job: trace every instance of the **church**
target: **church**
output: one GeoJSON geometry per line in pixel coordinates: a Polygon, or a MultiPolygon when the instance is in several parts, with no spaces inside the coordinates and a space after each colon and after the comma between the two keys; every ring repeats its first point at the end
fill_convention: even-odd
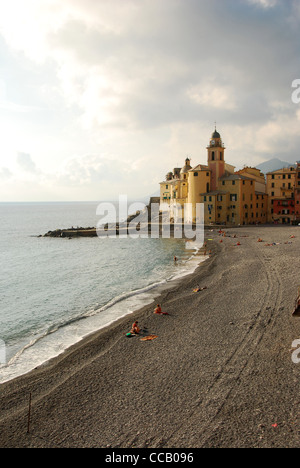
{"type": "Polygon", "coordinates": [[[166,180],[160,183],[160,202],[163,212],[166,208],[170,209],[171,217],[175,218],[178,205],[183,211],[188,205],[190,213],[188,219],[192,222],[197,222],[196,204],[204,204],[204,221],[206,225],[213,224],[238,225],[261,224],[267,223],[268,199],[265,176],[256,168],[248,167],[236,172],[235,167],[225,162],[225,147],[220,134],[215,127],[207,149],[207,165],[199,164],[192,168],[190,158],[185,159],[185,165],[181,168],[176,168],[166,176],[166,180]]]}

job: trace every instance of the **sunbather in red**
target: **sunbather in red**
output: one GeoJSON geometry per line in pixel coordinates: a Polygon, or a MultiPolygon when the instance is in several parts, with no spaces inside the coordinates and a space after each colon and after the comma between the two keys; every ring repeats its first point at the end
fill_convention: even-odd
{"type": "Polygon", "coordinates": [[[157,306],[155,310],[154,309],[154,314],[163,315],[169,315],[168,313],[164,312],[163,313],[161,307],[158,303],[157,306]]]}
{"type": "Polygon", "coordinates": [[[139,334],[140,332],[140,328],[138,326],[138,321],[135,321],[132,326],[132,328],[130,332],[132,334],[139,334]]]}

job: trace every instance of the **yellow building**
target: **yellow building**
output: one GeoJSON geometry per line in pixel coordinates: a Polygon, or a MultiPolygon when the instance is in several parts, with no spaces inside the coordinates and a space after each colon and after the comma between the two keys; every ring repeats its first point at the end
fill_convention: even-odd
{"type": "Polygon", "coordinates": [[[196,204],[202,203],[202,193],[208,191],[209,193],[211,186],[211,172],[207,166],[199,164],[188,172],[188,196],[187,203],[192,204],[192,211],[191,216],[194,221],[196,218],[196,204]]]}
{"type": "Polygon", "coordinates": [[[190,159],[186,159],[184,167],[180,170],[176,169],[167,175],[167,180],[161,183],[161,203],[168,203],[173,217],[177,204],[183,207],[187,204],[192,207],[191,221],[196,221],[196,204],[204,203],[204,218],[205,224],[228,224],[237,225],[263,223],[267,223],[267,197],[265,177],[258,169],[248,167],[236,173],[234,166],[225,163],[225,148],[220,135],[215,128],[207,148],[207,165],[200,164],[192,168],[190,164],[190,159]]]}
{"type": "Polygon", "coordinates": [[[296,186],[297,171],[295,166],[284,168],[267,174],[267,191],[269,196],[268,207],[268,222],[283,224],[289,224],[294,221],[295,215],[295,197],[295,193],[297,193],[296,186]]]}

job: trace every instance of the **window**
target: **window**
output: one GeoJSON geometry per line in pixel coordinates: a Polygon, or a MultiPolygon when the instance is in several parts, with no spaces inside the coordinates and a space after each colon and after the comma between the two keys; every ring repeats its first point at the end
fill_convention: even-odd
{"type": "Polygon", "coordinates": [[[230,197],[230,201],[237,201],[237,194],[231,194],[230,197]]]}
{"type": "Polygon", "coordinates": [[[212,161],[215,161],[215,153],[213,150],[212,155],[212,161]]]}
{"type": "Polygon", "coordinates": [[[197,177],[198,176],[198,172],[195,172],[194,175],[194,177],[197,177]]]}
{"type": "Polygon", "coordinates": [[[232,184],[233,185],[235,185],[235,181],[233,179],[232,184]]]}

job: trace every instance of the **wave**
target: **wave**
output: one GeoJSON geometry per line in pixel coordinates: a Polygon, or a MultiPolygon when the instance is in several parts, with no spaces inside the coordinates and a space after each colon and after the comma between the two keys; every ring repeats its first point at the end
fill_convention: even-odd
{"type": "MultiPolygon", "coordinates": [[[[46,363],[50,359],[63,352],[69,347],[95,331],[105,327],[124,316],[128,315],[141,306],[145,305],[146,301],[151,302],[154,300],[154,296],[149,294],[158,288],[182,277],[192,273],[198,267],[200,262],[205,260],[207,257],[197,258],[198,248],[189,258],[180,262],[179,269],[165,278],[135,290],[124,292],[108,301],[106,304],[92,308],[81,314],[51,325],[45,330],[31,337],[30,341],[17,351],[4,367],[7,371],[8,380],[29,371],[42,363],[46,363]],[[62,333],[64,338],[64,331],[69,329],[72,334],[72,327],[80,328],[80,323],[85,322],[89,325],[83,326],[78,336],[70,338],[60,345],[52,343],[52,347],[43,345],[43,341],[48,339],[52,336],[58,335],[62,333]],[[29,359],[31,364],[24,362],[22,366],[19,361],[23,356],[23,361],[27,361],[24,356],[30,349],[33,353],[39,342],[43,357],[40,353],[36,348],[36,358],[38,363],[31,363],[31,359],[29,359]],[[136,301],[130,300],[142,295],[140,303],[136,308],[136,301]],[[20,368],[15,373],[8,370],[15,366],[20,368]],[[99,327],[104,312],[108,312],[99,327]],[[89,319],[94,320],[92,318],[100,320],[90,324],[89,319]],[[125,306],[126,301],[130,303],[127,306],[127,311],[125,306]],[[123,304],[122,312],[118,306],[123,304]],[[49,349],[55,349],[52,353],[49,349]],[[191,261],[194,259],[198,260],[195,262],[191,261]],[[113,309],[117,309],[112,314],[113,309]],[[59,352],[56,351],[59,347],[59,352]]],[[[3,366],[0,370],[3,371],[3,366]]]]}
{"type": "Polygon", "coordinates": [[[22,355],[27,350],[35,345],[46,337],[52,334],[56,333],[60,330],[69,326],[76,323],[77,325],[81,321],[97,315],[130,298],[136,296],[146,293],[169,281],[169,279],[154,283],[134,291],[125,292],[109,301],[108,303],[98,308],[95,308],[84,313],[80,315],[49,326],[46,330],[33,338],[19,350],[15,354],[8,362],[5,366],[10,366],[16,362],[22,355]]]}

